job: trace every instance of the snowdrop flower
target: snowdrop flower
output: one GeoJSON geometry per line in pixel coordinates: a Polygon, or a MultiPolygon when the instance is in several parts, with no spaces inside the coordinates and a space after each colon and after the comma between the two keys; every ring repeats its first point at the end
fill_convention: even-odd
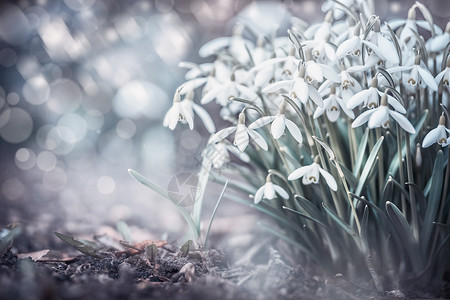
{"type": "Polygon", "coordinates": [[[434,38],[430,38],[426,43],[426,47],[427,51],[435,53],[438,53],[444,50],[447,45],[450,41],[450,22],[448,22],[446,26],[445,32],[443,34],[435,36],[434,38]]]}
{"type": "Polygon", "coordinates": [[[250,57],[246,49],[252,50],[254,46],[253,44],[243,38],[242,34],[245,28],[245,25],[241,23],[236,26],[231,37],[221,37],[213,40],[203,45],[199,50],[199,55],[202,57],[207,57],[213,55],[217,53],[223,49],[228,49],[231,55],[238,60],[241,64],[246,65],[250,61],[250,57]]]}
{"type": "Polygon", "coordinates": [[[381,20],[377,19],[374,24],[372,32],[369,35],[367,41],[363,41],[368,47],[368,53],[371,57],[374,54],[380,58],[394,65],[398,65],[399,59],[394,43],[386,38],[380,31],[380,21],[381,20]],[[375,45],[378,48],[370,47],[371,44],[375,45]]]}
{"type": "Polygon", "coordinates": [[[294,122],[286,118],[285,114],[286,106],[286,102],[283,100],[279,108],[279,113],[275,116],[266,116],[259,119],[255,121],[249,125],[249,129],[256,129],[264,126],[272,122],[271,129],[271,133],[274,138],[278,139],[285,134],[285,128],[287,127],[292,136],[296,139],[299,144],[301,144],[303,140],[300,130],[294,122]]]}
{"type": "Polygon", "coordinates": [[[327,184],[333,191],[337,191],[337,184],[335,180],[332,175],[320,167],[319,163],[320,161],[317,155],[314,161],[311,165],[301,167],[295,170],[288,176],[288,180],[295,180],[302,177],[302,182],[304,185],[308,185],[312,183],[317,184],[319,180],[320,174],[324,178],[327,184]]]}
{"type": "MultiPolygon", "coordinates": [[[[379,100],[383,93],[377,89],[378,81],[377,77],[373,77],[369,89],[364,90],[356,94],[349,99],[347,103],[347,108],[352,109],[359,105],[363,102],[363,107],[367,107],[367,108],[371,109],[375,108],[379,106],[379,100]]],[[[405,109],[394,97],[387,95],[387,102],[397,111],[404,114],[407,113],[405,109]]]]}
{"type": "Polygon", "coordinates": [[[220,85],[214,88],[204,95],[201,100],[201,104],[206,104],[210,102],[215,99],[217,99],[217,102],[222,106],[226,106],[228,101],[229,100],[236,97],[238,98],[241,97],[245,98],[250,101],[254,101],[260,98],[254,91],[247,87],[235,81],[235,74],[233,73],[228,81],[224,82],[220,85]]]}
{"type": "Polygon", "coordinates": [[[324,99],[324,103],[323,107],[318,107],[315,112],[313,117],[316,119],[320,116],[325,112],[328,118],[331,122],[336,122],[340,115],[341,108],[349,118],[354,119],[355,117],[353,111],[347,108],[342,98],[338,97],[336,94],[336,89],[334,85],[330,89],[330,93],[328,98],[324,99]]]}
{"type": "Polygon", "coordinates": [[[354,32],[354,36],[349,39],[345,41],[340,45],[336,51],[336,58],[339,59],[344,57],[349,54],[353,55],[354,56],[360,56],[362,47],[362,43],[360,35],[360,29],[361,27],[359,22],[355,27],[354,32]]]}
{"type": "MultiPolygon", "coordinates": [[[[332,12],[335,19],[339,19],[345,15],[345,12],[342,10],[340,5],[337,5],[337,3],[331,0],[327,0],[323,3],[322,7],[322,11],[324,12],[328,12],[326,11],[332,12]]],[[[352,0],[343,0],[339,2],[348,7],[353,7],[356,1],[352,0]]]]}
{"type": "Polygon", "coordinates": [[[333,69],[326,65],[315,62],[312,57],[312,50],[308,47],[304,50],[305,56],[305,77],[309,83],[312,83],[314,80],[318,82],[322,82],[323,78],[324,77],[331,81],[336,82],[340,82],[339,77],[337,73],[333,69]]]}
{"type": "Polygon", "coordinates": [[[445,118],[444,114],[442,114],[439,120],[439,124],[436,128],[431,130],[425,137],[423,141],[422,146],[424,148],[430,147],[432,144],[436,143],[442,146],[443,147],[448,146],[450,143],[450,130],[445,127],[445,118]]]}
{"type": "Polygon", "coordinates": [[[215,132],[215,127],[214,123],[209,115],[207,111],[200,106],[194,103],[193,98],[194,95],[192,91],[186,95],[186,96],[181,102],[181,99],[179,91],[176,91],[174,97],[172,106],[166,114],[163,120],[163,126],[168,127],[172,130],[174,130],[179,121],[184,124],[188,123],[191,130],[193,129],[194,125],[193,121],[194,117],[194,112],[197,114],[204,124],[206,129],[211,133],[215,132]]]}
{"type": "Polygon", "coordinates": [[[427,86],[433,90],[436,91],[438,90],[438,87],[434,79],[429,70],[425,68],[420,65],[420,56],[418,55],[417,54],[414,64],[411,68],[411,71],[409,76],[407,80],[407,84],[412,86],[416,86],[418,84],[423,87],[427,86]]]}
{"type": "Polygon", "coordinates": [[[266,178],[266,183],[257,190],[254,197],[254,204],[258,204],[262,199],[266,199],[271,200],[275,198],[276,198],[276,194],[277,194],[286,200],[289,199],[289,194],[282,188],[278,185],[272,183],[271,178],[271,174],[267,174],[269,175],[266,178]]]}
{"type": "Polygon", "coordinates": [[[219,141],[224,139],[232,133],[236,131],[234,140],[233,144],[238,147],[239,151],[245,151],[245,150],[249,143],[249,137],[251,137],[255,142],[258,145],[264,150],[266,151],[268,150],[268,146],[266,142],[262,136],[254,130],[250,129],[245,126],[245,115],[243,111],[239,115],[238,122],[237,126],[228,127],[221,130],[215,134],[210,138],[209,143],[215,143],[219,141]]]}
{"type": "Polygon", "coordinates": [[[250,162],[250,157],[244,152],[242,152],[235,147],[233,147],[227,140],[223,140],[216,143],[208,143],[201,155],[208,160],[212,164],[213,168],[217,169],[221,168],[230,162],[230,157],[229,153],[231,153],[238,157],[238,158],[244,162],[250,162]]]}
{"type": "Polygon", "coordinates": [[[450,72],[450,57],[448,57],[447,60],[446,64],[446,68],[436,76],[436,83],[439,85],[442,81],[443,86],[447,86],[447,88],[449,88],[450,72]]]}
{"type": "Polygon", "coordinates": [[[412,134],[415,134],[415,129],[405,116],[395,111],[389,109],[387,100],[387,96],[386,91],[381,98],[381,105],[376,108],[367,110],[360,115],[353,121],[352,126],[353,128],[358,127],[367,122],[370,129],[378,127],[389,128],[389,117],[391,117],[406,131],[412,134]]]}
{"type": "Polygon", "coordinates": [[[311,38],[312,36],[315,41],[324,41],[329,39],[329,38],[332,34],[333,13],[333,12],[330,11],[325,15],[324,22],[320,24],[318,28],[316,30],[313,36],[312,35],[310,31],[310,30],[314,30],[314,28],[310,27],[311,29],[304,32],[305,36],[311,38]]]}
{"type": "Polygon", "coordinates": [[[301,65],[299,70],[298,75],[295,79],[278,81],[266,87],[262,91],[262,93],[272,93],[281,89],[287,89],[291,98],[300,100],[304,104],[308,103],[308,100],[311,98],[314,103],[319,106],[323,106],[323,102],[322,98],[319,93],[312,85],[305,82],[305,73],[306,71],[305,66],[301,65]]]}

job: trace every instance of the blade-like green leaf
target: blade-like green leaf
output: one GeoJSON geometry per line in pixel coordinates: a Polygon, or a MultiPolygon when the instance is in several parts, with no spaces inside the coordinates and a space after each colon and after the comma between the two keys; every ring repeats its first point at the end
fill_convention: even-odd
{"type": "Polygon", "coordinates": [[[117,227],[117,231],[122,235],[124,241],[131,243],[131,231],[128,225],[124,221],[120,220],[119,222],[118,220],[116,227],[117,227]]]}
{"type": "Polygon", "coordinates": [[[169,197],[167,192],[159,186],[151,182],[146,178],[142,175],[135,171],[130,168],[128,171],[130,175],[140,183],[145,186],[172,202],[177,208],[180,213],[188,224],[191,230],[191,232],[194,238],[197,239],[199,235],[199,229],[196,225],[191,216],[185,208],[179,205],[176,201],[169,197]]]}
{"type": "Polygon", "coordinates": [[[438,209],[439,209],[442,190],[444,178],[443,174],[444,164],[443,152],[440,150],[437,154],[433,170],[431,179],[432,181],[428,198],[426,213],[423,221],[423,225],[421,233],[421,246],[422,255],[425,255],[427,251],[430,246],[429,244],[434,227],[433,222],[436,221],[438,209]]]}
{"type": "Polygon", "coordinates": [[[209,235],[211,226],[218,208],[223,197],[228,184],[228,181],[227,181],[224,186],[216,204],[210,218],[205,236],[204,247],[205,248],[206,248],[209,235]]]}
{"type": "MultiPolygon", "coordinates": [[[[416,133],[411,135],[410,136],[410,144],[411,148],[414,148],[415,146],[417,136],[421,129],[426,119],[428,114],[428,110],[425,110],[422,114],[418,122],[416,123],[415,128],[416,133]]],[[[398,159],[393,159],[390,165],[388,170],[388,174],[390,174],[393,176],[395,176],[397,172],[399,167],[399,163],[398,159]]],[[[406,153],[406,145],[407,144],[403,143],[402,148],[402,157],[405,157],[406,153]]],[[[397,149],[397,153],[395,157],[399,156],[398,155],[398,151],[397,149]]]]}
{"type": "Polygon", "coordinates": [[[367,179],[375,161],[382,144],[384,139],[383,135],[382,137],[379,138],[377,142],[374,146],[367,160],[360,177],[359,178],[359,182],[355,192],[356,195],[360,195],[363,187],[365,186],[366,182],[367,179]]]}
{"type": "Polygon", "coordinates": [[[354,238],[357,238],[358,236],[354,229],[342,219],[331,209],[324,203],[322,203],[322,205],[324,208],[326,212],[331,218],[343,231],[347,233],[354,238]]]}
{"type": "Polygon", "coordinates": [[[2,228],[0,231],[1,236],[0,241],[0,258],[8,248],[12,245],[14,238],[20,234],[22,230],[21,226],[16,223],[14,223],[9,225],[5,228],[2,228]]]}
{"type": "Polygon", "coordinates": [[[75,239],[71,236],[56,232],[54,232],[55,235],[62,240],[79,251],[87,255],[97,258],[103,258],[103,256],[98,253],[96,249],[86,243],[84,243],[80,241],[75,239]]]}
{"type": "Polygon", "coordinates": [[[398,234],[399,240],[400,238],[400,243],[403,247],[405,252],[408,256],[411,264],[413,268],[414,273],[417,274],[423,269],[424,263],[421,256],[419,247],[417,242],[414,237],[412,229],[403,215],[400,211],[392,202],[388,201],[386,204],[386,210],[393,227],[398,234]]]}
{"type": "Polygon", "coordinates": [[[285,206],[281,207],[286,210],[294,213],[301,216],[302,217],[312,221],[326,228],[328,228],[328,226],[316,219],[306,215],[300,212],[285,206]]]}
{"type": "Polygon", "coordinates": [[[360,171],[364,157],[365,152],[367,145],[368,140],[369,128],[366,128],[366,129],[363,136],[362,135],[361,141],[358,147],[358,151],[357,155],[353,169],[353,174],[356,178],[357,177],[360,171]]]}

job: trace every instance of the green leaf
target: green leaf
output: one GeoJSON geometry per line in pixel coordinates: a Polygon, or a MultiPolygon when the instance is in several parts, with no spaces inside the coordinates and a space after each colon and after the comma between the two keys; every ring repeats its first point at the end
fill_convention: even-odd
{"type": "Polygon", "coordinates": [[[350,170],[343,164],[340,162],[338,162],[344,174],[345,178],[349,185],[353,190],[357,187],[358,181],[354,176],[350,170]]]}
{"type": "Polygon", "coordinates": [[[396,35],[390,26],[386,21],[385,23],[384,23],[386,27],[387,27],[389,31],[394,44],[396,48],[397,54],[399,58],[399,65],[402,65],[402,53],[400,45],[398,41],[398,39],[396,35]]]}
{"type": "Polygon", "coordinates": [[[145,252],[148,257],[151,263],[156,261],[156,257],[158,253],[158,249],[157,245],[153,243],[145,247],[145,252]]]}
{"type": "Polygon", "coordinates": [[[326,212],[331,218],[343,231],[347,233],[354,238],[357,238],[358,236],[354,229],[342,219],[331,209],[324,203],[322,203],[322,205],[324,208],[326,212]]]}
{"type": "Polygon", "coordinates": [[[54,232],[55,235],[62,240],[79,251],[89,256],[91,256],[97,258],[103,258],[103,256],[98,253],[97,250],[90,245],[88,243],[77,240],[71,236],[56,232],[54,232]]]}
{"type": "Polygon", "coordinates": [[[366,128],[366,129],[363,136],[362,135],[361,141],[358,147],[358,151],[353,170],[353,174],[355,177],[358,176],[364,158],[365,150],[367,146],[369,130],[369,128],[366,128]]]}
{"type": "Polygon", "coordinates": [[[199,232],[197,227],[191,216],[185,208],[179,205],[176,201],[169,197],[167,192],[159,186],[151,182],[146,178],[142,175],[135,171],[130,168],[128,171],[130,175],[140,183],[173,203],[177,208],[180,213],[188,224],[190,228],[191,232],[195,239],[197,239],[199,235],[199,232]]]}
{"type": "Polygon", "coordinates": [[[258,225],[263,229],[268,232],[285,241],[296,247],[301,251],[310,257],[318,263],[320,263],[321,262],[319,257],[312,252],[303,245],[290,237],[274,229],[273,230],[273,226],[269,226],[261,222],[258,222],[258,225]]]}
{"type": "Polygon", "coordinates": [[[442,150],[439,150],[436,157],[432,174],[431,181],[432,181],[428,198],[427,206],[425,215],[422,226],[423,225],[421,233],[421,247],[422,255],[425,255],[430,245],[429,245],[434,227],[433,222],[436,221],[437,214],[440,204],[440,200],[442,191],[443,183],[444,175],[443,177],[444,161],[443,154],[442,150]]]}
{"type": "Polygon", "coordinates": [[[206,248],[209,235],[211,226],[218,208],[223,197],[228,184],[228,181],[226,181],[226,182],[219,197],[212,213],[209,221],[205,237],[204,246],[204,248],[206,248]]]}
{"type": "Polygon", "coordinates": [[[374,146],[370,154],[364,167],[360,177],[359,178],[359,182],[355,192],[356,195],[360,195],[363,187],[365,186],[366,182],[367,179],[375,161],[384,139],[384,137],[383,136],[379,138],[377,142],[374,146]]]}
{"type": "Polygon", "coordinates": [[[420,250],[417,242],[414,237],[412,229],[405,218],[401,212],[392,202],[388,201],[386,204],[386,210],[390,220],[394,228],[397,233],[400,240],[400,243],[405,251],[405,252],[408,257],[413,268],[414,273],[418,274],[423,268],[424,263],[420,254],[420,250]]]}
{"type": "Polygon", "coordinates": [[[281,207],[286,210],[294,213],[301,216],[302,217],[312,221],[326,228],[328,228],[328,226],[320,221],[312,217],[306,215],[300,212],[285,206],[281,207]]]}
{"type": "Polygon", "coordinates": [[[189,253],[193,246],[193,241],[191,240],[189,240],[183,244],[180,249],[180,256],[182,257],[186,257],[190,254],[189,253]]]}
{"type": "Polygon", "coordinates": [[[126,242],[130,242],[132,241],[131,236],[131,231],[129,227],[126,222],[125,222],[121,220],[119,222],[118,220],[116,227],[117,227],[117,231],[122,235],[124,241],[125,240],[126,242]]]}
{"type": "Polygon", "coordinates": [[[428,8],[418,1],[416,1],[415,4],[419,9],[423,15],[426,21],[429,23],[432,35],[432,37],[435,37],[436,34],[435,31],[433,18],[431,12],[427,9],[428,8]]]}

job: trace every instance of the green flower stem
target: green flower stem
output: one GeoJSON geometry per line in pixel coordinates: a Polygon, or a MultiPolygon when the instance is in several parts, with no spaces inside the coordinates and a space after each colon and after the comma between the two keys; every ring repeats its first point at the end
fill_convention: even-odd
{"type": "MultiPolygon", "coordinates": [[[[448,156],[447,161],[446,172],[444,181],[443,194],[442,192],[441,202],[438,220],[439,223],[442,222],[443,213],[446,199],[447,198],[447,194],[450,178],[450,148],[448,148],[448,156]]],[[[446,225],[450,224],[450,210],[447,215],[446,225]]]]}
{"type": "MultiPolygon", "coordinates": [[[[385,178],[384,169],[384,164],[383,151],[381,148],[381,150],[379,153],[380,162],[378,165],[379,170],[378,171],[378,181],[379,187],[378,192],[378,196],[377,198],[381,197],[384,187],[385,178]]],[[[381,136],[381,128],[376,128],[376,140],[380,140],[379,139],[381,136]]]]}
{"type": "MultiPolygon", "coordinates": [[[[408,185],[409,189],[409,193],[411,205],[411,210],[412,224],[414,237],[418,240],[419,238],[419,225],[417,213],[417,209],[415,195],[413,188],[414,181],[413,168],[413,164],[411,156],[410,138],[409,134],[405,130],[406,144],[406,162],[408,181],[411,185],[408,185]]],[[[401,182],[404,184],[404,181],[401,182]]]]}
{"type": "MultiPolygon", "coordinates": [[[[398,159],[399,161],[399,170],[400,182],[405,183],[405,177],[403,167],[402,149],[401,140],[402,133],[399,124],[396,125],[397,137],[398,159]]],[[[405,196],[401,193],[402,212],[406,219],[407,213],[407,205],[405,196]]]]}

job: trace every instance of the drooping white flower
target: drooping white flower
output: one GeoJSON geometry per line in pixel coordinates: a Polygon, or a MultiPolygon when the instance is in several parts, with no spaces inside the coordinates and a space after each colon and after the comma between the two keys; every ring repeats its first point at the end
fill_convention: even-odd
{"type": "Polygon", "coordinates": [[[310,165],[301,167],[295,170],[288,176],[288,180],[295,180],[302,177],[302,183],[306,185],[312,184],[316,184],[319,182],[320,174],[324,178],[327,184],[333,191],[337,191],[337,184],[335,180],[332,175],[320,167],[319,163],[320,161],[317,155],[314,162],[310,165]]]}
{"type": "Polygon", "coordinates": [[[206,129],[211,133],[215,132],[215,126],[213,121],[209,115],[207,111],[200,106],[194,103],[193,97],[194,95],[192,91],[186,95],[186,96],[182,101],[178,89],[175,93],[172,106],[166,114],[163,120],[163,126],[168,127],[172,130],[174,130],[179,121],[184,124],[188,123],[191,130],[193,129],[194,125],[193,118],[194,120],[194,111],[202,121],[206,129]]]}
{"type": "Polygon", "coordinates": [[[295,78],[290,80],[284,80],[276,82],[266,87],[262,91],[262,93],[272,93],[282,89],[287,89],[291,98],[300,100],[304,104],[308,103],[308,100],[311,99],[315,104],[319,106],[323,106],[323,102],[322,98],[318,92],[315,87],[305,81],[305,73],[306,71],[305,66],[301,65],[297,76],[294,75],[295,78]]]}
{"type": "Polygon", "coordinates": [[[389,109],[387,101],[387,96],[386,91],[381,98],[381,105],[373,109],[370,109],[364,112],[355,119],[352,124],[352,128],[358,127],[367,122],[370,129],[379,127],[388,128],[389,126],[389,117],[391,117],[406,131],[414,135],[415,131],[414,128],[407,118],[398,112],[389,109]]]}
{"type": "Polygon", "coordinates": [[[393,42],[387,38],[381,33],[380,28],[380,21],[381,20],[377,19],[374,24],[373,29],[369,34],[367,40],[362,42],[368,46],[368,55],[370,56],[374,55],[379,57],[381,59],[385,60],[391,64],[396,65],[399,63],[399,59],[396,48],[393,42]]]}
{"type": "Polygon", "coordinates": [[[215,169],[219,169],[226,165],[230,162],[230,157],[229,153],[231,153],[238,157],[238,158],[244,162],[250,162],[250,157],[246,153],[239,150],[226,140],[222,140],[215,143],[208,143],[202,153],[203,158],[208,160],[215,169]]]}
{"type": "Polygon", "coordinates": [[[450,130],[445,127],[445,117],[443,113],[440,117],[438,126],[430,131],[424,138],[422,145],[423,149],[424,148],[430,147],[432,144],[436,143],[444,147],[448,146],[450,141],[450,130]]]}
{"type": "Polygon", "coordinates": [[[251,42],[243,38],[242,34],[245,28],[245,24],[241,23],[237,24],[233,31],[233,35],[230,37],[221,37],[213,40],[203,45],[199,50],[199,55],[202,57],[207,57],[216,54],[223,49],[227,49],[232,56],[242,64],[244,65],[248,63],[250,59],[247,49],[252,50],[254,46],[251,42]]]}
{"type": "Polygon", "coordinates": [[[300,131],[296,124],[292,121],[286,118],[285,113],[286,106],[286,102],[283,100],[279,108],[279,113],[275,116],[268,116],[262,117],[251,124],[249,126],[250,129],[256,129],[264,126],[271,123],[271,133],[274,138],[278,139],[285,134],[285,130],[287,126],[287,128],[291,134],[297,141],[300,145],[302,143],[303,139],[300,131]]]}
{"type": "Polygon", "coordinates": [[[437,75],[435,79],[437,84],[439,85],[442,81],[443,86],[447,86],[445,87],[449,88],[450,74],[450,57],[448,57],[446,63],[446,68],[437,75]]]}
{"type": "Polygon", "coordinates": [[[271,200],[275,198],[277,193],[280,196],[284,199],[289,199],[289,194],[281,187],[279,185],[273,184],[269,174],[266,178],[266,183],[257,190],[254,197],[254,204],[258,204],[262,199],[266,199],[271,200]]]}
{"type": "Polygon", "coordinates": [[[245,115],[242,111],[239,115],[238,123],[237,126],[228,127],[223,129],[219,131],[210,138],[209,143],[215,143],[219,141],[224,139],[232,133],[236,131],[234,140],[233,144],[238,147],[239,151],[245,151],[245,150],[249,143],[250,136],[255,142],[258,145],[264,150],[268,151],[268,146],[266,142],[262,136],[254,130],[250,129],[245,126],[245,115]]]}
{"type": "Polygon", "coordinates": [[[305,55],[305,77],[309,83],[312,83],[314,80],[318,82],[322,82],[323,78],[324,77],[333,82],[339,82],[339,77],[337,73],[330,67],[326,65],[315,62],[312,57],[312,53],[311,48],[307,47],[304,51],[305,55]]]}
{"type": "Polygon", "coordinates": [[[446,26],[445,32],[441,34],[431,38],[426,42],[426,48],[428,52],[437,53],[438,53],[444,50],[447,45],[450,41],[450,22],[448,22],[446,26]]]}
{"type": "MultiPolygon", "coordinates": [[[[335,19],[339,19],[343,17],[345,15],[345,11],[343,10],[342,9],[340,5],[335,2],[331,0],[326,0],[322,5],[322,11],[325,12],[332,12],[335,19]]],[[[355,4],[355,0],[342,0],[341,3],[347,7],[353,7],[355,4]]]]}
{"type": "Polygon", "coordinates": [[[354,56],[360,56],[362,47],[362,40],[360,36],[360,24],[358,23],[359,24],[355,26],[354,34],[351,38],[345,41],[340,45],[336,51],[336,58],[339,59],[344,57],[349,54],[353,55],[354,56]]]}
{"type": "MultiPolygon", "coordinates": [[[[438,87],[434,79],[429,70],[424,67],[420,65],[420,57],[421,56],[417,55],[413,66],[409,68],[411,71],[409,75],[406,80],[407,80],[407,84],[412,86],[414,87],[417,85],[424,87],[428,87],[433,90],[436,91],[438,90],[438,87]]],[[[395,68],[391,68],[391,70],[394,69],[395,71],[395,68]]]]}
{"type": "Polygon", "coordinates": [[[338,97],[336,94],[336,89],[333,84],[330,89],[330,93],[328,97],[324,99],[324,103],[323,107],[318,107],[315,112],[313,118],[317,118],[325,112],[328,118],[331,122],[336,122],[340,115],[341,110],[345,111],[344,112],[349,118],[354,119],[355,117],[353,111],[347,108],[342,98],[338,97]]]}
{"type": "MultiPolygon", "coordinates": [[[[367,89],[357,93],[350,98],[346,104],[347,108],[352,109],[361,104],[365,107],[372,109],[378,107],[380,98],[384,94],[378,90],[378,81],[377,77],[373,77],[371,82],[371,86],[367,89]]],[[[387,94],[387,101],[389,105],[390,105],[397,111],[404,114],[406,111],[404,107],[393,97],[387,94]]]]}
{"type": "Polygon", "coordinates": [[[226,106],[229,99],[242,97],[250,101],[255,101],[260,98],[253,90],[246,86],[237,82],[234,74],[232,74],[229,80],[214,88],[204,95],[201,100],[201,104],[206,104],[210,102],[215,99],[217,99],[217,102],[222,106],[226,106]]]}

